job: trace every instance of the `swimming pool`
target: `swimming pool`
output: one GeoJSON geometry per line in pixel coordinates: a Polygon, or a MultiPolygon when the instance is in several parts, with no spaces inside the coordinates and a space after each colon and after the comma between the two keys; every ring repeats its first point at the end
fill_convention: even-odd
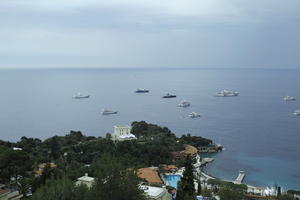
{"type": "Polygon", "coordinates": [[[166,175],[166,177],[165,175],[166,179],[170,186],[175,187],[173,188],[177,188],[177,184],[179,180],[180,182],[181,176],[179,175],[166,175]]]}

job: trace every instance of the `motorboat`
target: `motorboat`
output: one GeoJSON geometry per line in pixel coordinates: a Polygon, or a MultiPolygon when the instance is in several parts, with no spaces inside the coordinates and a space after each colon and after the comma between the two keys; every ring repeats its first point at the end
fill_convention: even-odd
{"type": "Polygon", "coordinates": [[[294,110],[294,115],[300,115],[300,110],[296,110],[295,112],[294,110]]]}
{"type": "Polygon", "coordinates": [[[71,98],[76,99],[89,98],[90,96],[91,95],[86,95],[82,94],[79,92],[71,98]]]}
{"type": "Polygon", "coordinates": [[[186,101],[187,100],[182,100],[178,105],[178,107],[189,107],[190,106],[190,102],[186,101]]]}
{"type": "Polygon", "coordinates": [[[108,110],[104,110],[100,113],[103,115],[117,114],[119,112],[116,111],[108,110]]]}
{"type": "Polygon", "coordinates": [[[217,92],[215,96],[220,97],[230,97],[237,96],[240,94],[238,92],[227,90],[223,90],[219,92],[217,92]]]}
{"type": "Polygon", "coordinates": [[[141,88],[139,88],[134,92],[137,93],[148,93],[149,91],[149,90],[141,88]]]}
{"type": "Polygon", "coordinates": [[[176,98],[176,95],[167,93],[167,94],[162,97],[163,98],[176,98]]]}
{"type": "Polygon", "coordinates": [[[291,96],[288,96],[284,97],[284,100],[287,101],[295,101],[296,99],[296,98],[291,96]]]}
{"type": "Polygon", "coordinates": [[[191,112],[188,116],[190,118],[197,118],[201,116],[201,115],[195,112],[191,112]]]}

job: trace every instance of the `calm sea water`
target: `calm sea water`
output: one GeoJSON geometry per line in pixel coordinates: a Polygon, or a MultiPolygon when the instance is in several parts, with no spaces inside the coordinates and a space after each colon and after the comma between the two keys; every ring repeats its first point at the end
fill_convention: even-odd
{"type": "Polygon", "coordinates": [[[111,131],[114,124],[128,124],[136,120],[142,120],[168,127],[177,134],[189,133],[210,138],[216,142],[224,145],[226,150],[216,155],[216,160],[206,168],[208,172],[220,178],[235,179],[239,170],[245,170],[247,183],[263,186],[278,184],[285,188],[300,189],[300,117],[292,114],[294,110],[300,109],[300,70],[170,70],[137,70],[132,69],[114,70],[4,70],[0,71],[0,89],[1,93],[0,104],[0,139],[14,141],[23,136],[36,137],[43,139],[55,135],[65,135],[71,130],[81,130],[85,135],[102,136],[111,131]],[[240,92],[240,96],[229,98],[213,97],[214,93],[220,89],[231,89],[240,92]],[[119,111],[119,115],[104,116],[100,115],[101,109],[110,109],[119,111]],[[78,92],[91,95],[90,99],[73,100],[71,97],[78,92]],[[175,106],[183,99],[191,101],[192,105],[188,108],[179,108],[175,106]],[[137,94],[133,92],[138,86],[152,90],[147,94],[137,94]],[[190,119],[186,116],[193,111],[201,113],[202,117],[197,119],[190,119]],[[159,97],[168,92],[179,95],[174,99],[163,99],[159,97]],[[284,102],[283,97],[287,95],[295,96],[298,100],[294,102],[284,102]]]}

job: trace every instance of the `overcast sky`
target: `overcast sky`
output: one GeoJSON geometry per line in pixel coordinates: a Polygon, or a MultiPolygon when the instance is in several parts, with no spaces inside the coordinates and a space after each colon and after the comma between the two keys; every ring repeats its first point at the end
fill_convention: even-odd
{"type": "Polygon", "coordinates": [[[0,0],[0,68],[20,68],[73,67],[213,67],[300,68],[300,0],[0,0]]]}

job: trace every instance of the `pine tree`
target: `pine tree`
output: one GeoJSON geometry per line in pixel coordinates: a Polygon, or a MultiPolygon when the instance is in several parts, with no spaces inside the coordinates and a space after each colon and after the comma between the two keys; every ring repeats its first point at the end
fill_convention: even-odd
{"type": "Polygon", "coordinates": [[[196,194],[194,182],[194,170],[193,161],[191,157],[189,156],[187,156],[185,163],[185,171],[183,172],[183,176],[179,182],[178,185],[176,197],[176,200],[193,200],[196,198],[196,194]]]}
{"type": "Polygon", "coordinates": [[[200,195],[202,192],[201,183],[199,178],[198,183],[197,193],[200,195]]]}

